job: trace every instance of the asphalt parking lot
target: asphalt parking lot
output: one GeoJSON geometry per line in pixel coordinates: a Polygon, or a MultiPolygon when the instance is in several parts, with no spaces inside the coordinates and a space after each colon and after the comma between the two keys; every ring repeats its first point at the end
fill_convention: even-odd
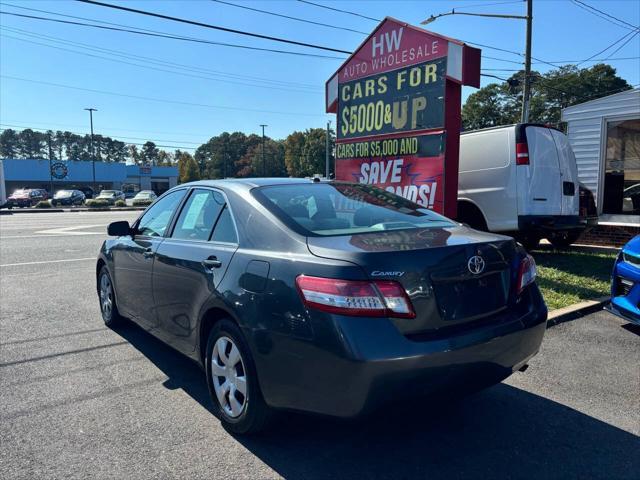
{"type": "Polygon", "coordinates": [[[95,258],[109,222],[118,219],[133,220],[139,212],[73,212],[0,216],[0,478],[213,478],[217,479],[308,478],[396,478],[640,478],[640,330],[602,311],[549,329],[540,354],[530,362],[530,368],[497,386],[459,402],[444,405],[424,402],[413,405],[399,405],[355,423],[287,413],[271,433],[251,438],[235,438],[224,431],[210,411],[204,376],[192,363],[132,325],[113,332],[102,325],[95,289],[95,258]]]}

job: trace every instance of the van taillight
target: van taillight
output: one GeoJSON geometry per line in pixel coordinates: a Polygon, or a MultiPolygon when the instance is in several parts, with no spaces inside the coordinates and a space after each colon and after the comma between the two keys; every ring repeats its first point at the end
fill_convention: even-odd
{"type": "Polygon", "coordinates": [[[297,286],[305,306],[326,312],[354,316],[415,318],[413,307],[402,285],[393,281],[356,281],[316,277],[301,275],[296,278],[297,286]]]}
{"type": "Polygon", "coordinates": [[[528,147],[527,143],[516,143],[516,165],[529,165],[529,156],[528,147]]]}

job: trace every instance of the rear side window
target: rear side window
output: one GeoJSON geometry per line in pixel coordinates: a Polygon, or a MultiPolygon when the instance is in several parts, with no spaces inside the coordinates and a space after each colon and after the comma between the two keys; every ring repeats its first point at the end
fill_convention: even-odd
{"type": "Polygon", "coordinates": [[[207,241],[209,238],[218,218],[224,207],[225,203],[224,197],[220,194],[211,190],[203,189],[195,189],[190,196],[181,212],[171,238],[194,240],[207,241]]]}
{"type": "Polygon", "coordinates": [[[238,241],[237,236],[233,220],[228,206],[225,206],[215,226],[215,229],[211,240],[218,242],[237,243],[238,241]]]}
{"type": "Polygon", "coordinates": [[[318,183],[314,184],[279,185],[259,188],[252,191],[257,198],[286,224],[303,234],[317,236],[347,235],[380,231],[435,227],[451,227],[456,225],[446,218],[419,205],[387,191],[369,185],[340,183],[318,183]]]}
{"type": "Polygon", "coordinates": [[[147,236],[164,236],[165,232],[174,213],[185,194],[185,190],[178,190],[168,194],[157,202],[146,211],[136,227],[139,234],[147,236]]]}

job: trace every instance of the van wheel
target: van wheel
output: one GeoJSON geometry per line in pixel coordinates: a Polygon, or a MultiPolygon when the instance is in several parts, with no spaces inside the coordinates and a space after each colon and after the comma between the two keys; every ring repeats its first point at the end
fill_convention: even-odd
{"type": "Polygon", "coordinates": [[[516,235],[516,240],[523,245],[523,246],[527,251],[531,251],[538,248],[541,238],[541,237],[535,234],[522,234],[517,236],[516,235]]]}
{"type": "Polygon", "coordinates": [[[558,232],[548,238],[549,242],[557,249],[564,249],[569,248],[572,244],[576,242],[583,232],[580,230],[578,231],[566,231],[558,232]]]}
{"type": "Polygon", "coordinates": [[[265,429],[272,417],[272,411],[266,404],[261,393],[251,352],[240,330],[235,323],[224,318],[214,326],[208,337],[205,357],[207,382],[211,399],[214,404],[217,415],[225,429],[232,433],[239,434],[253,434],[265,429]]]}

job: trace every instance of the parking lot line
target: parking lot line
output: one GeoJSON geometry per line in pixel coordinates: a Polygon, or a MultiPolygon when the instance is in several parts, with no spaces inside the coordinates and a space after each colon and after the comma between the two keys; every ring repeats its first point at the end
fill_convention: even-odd
{"type": "Polygon", "coordinates": [[[54,263],[74,262],[81,261],[96,260],[96,257],[87,257],[83,258],[63,259],[56,260],[38,261],[28,262],[24,262],[8,264],[4,264],[0,265],[0,267],[22,266],[29,265],[45,264],[54,263]]]}

